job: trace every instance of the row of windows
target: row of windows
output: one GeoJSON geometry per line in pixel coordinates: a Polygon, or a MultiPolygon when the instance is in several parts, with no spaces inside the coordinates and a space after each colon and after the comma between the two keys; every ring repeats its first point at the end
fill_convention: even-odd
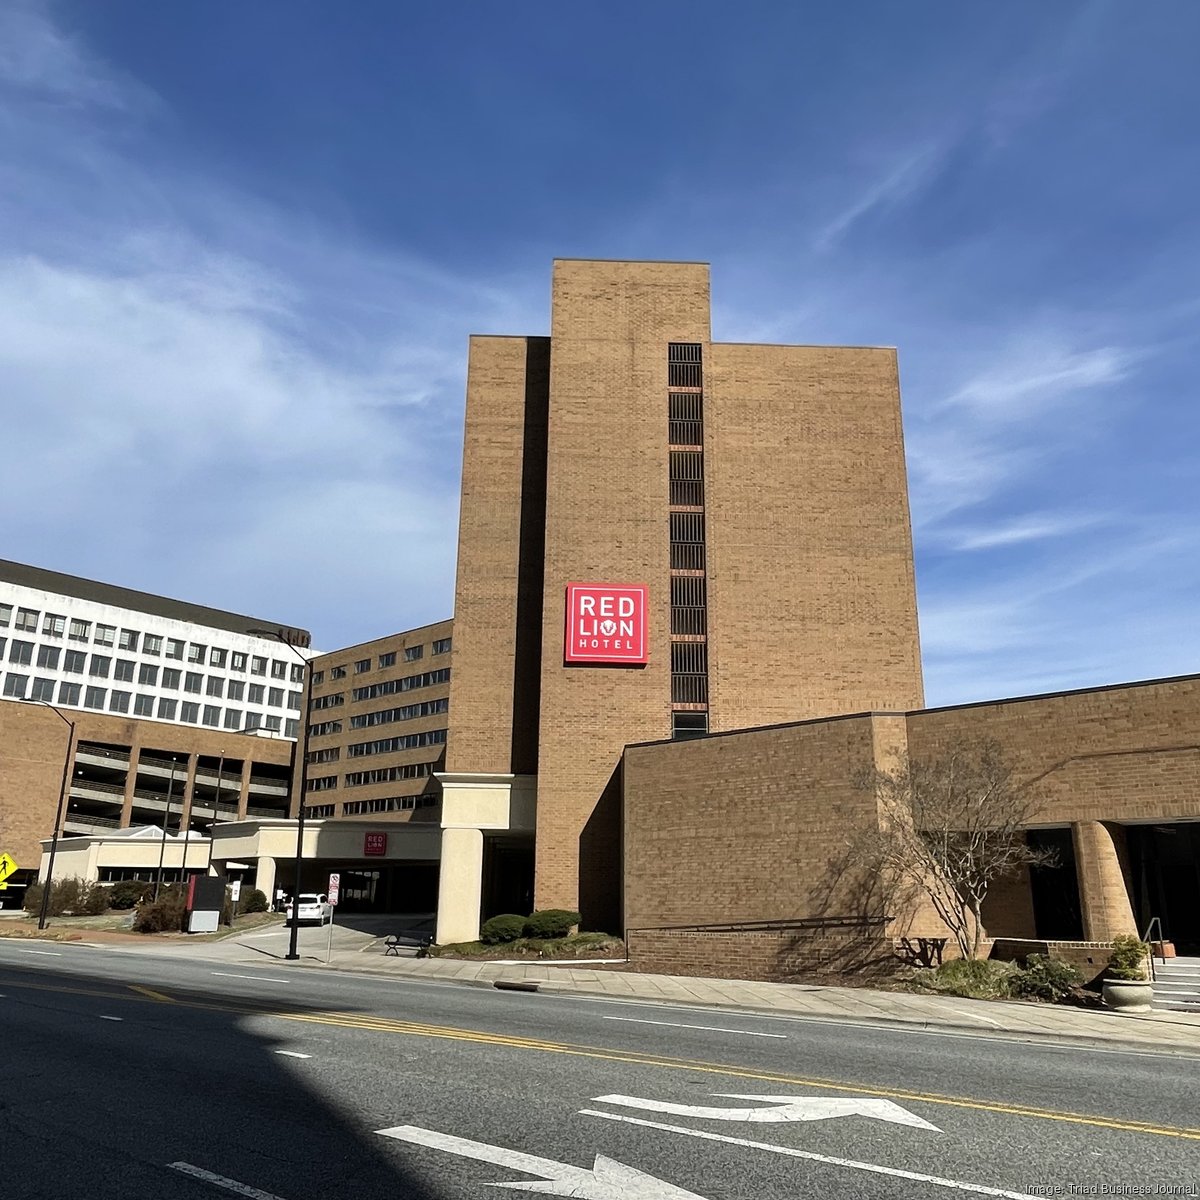
{"type": "MultiPolygon", "coordinates": [[[[249,656],[245,653],[177,639],[80,619],[69,619],[62,615],[46,612],[42,621],[42,635],[50,637],[68,636],[68,640],[87,642],[136,653],[140,642],[143,654],[169,658],[192,663],[244,671],[249,667],[251,674],[265,676],[269,671],[272,678],[299,683],[303,681],[305,666],[263,656],[249,656]]],[[[14,618],[12,604],[0,604],[0,628],[12,626],[19,631],[37,633],[40,611],[18,607],[14,618]]]]}
{"type": "Polygon", "coordinates": [[[319,723],[310,724],[308,728],[309,737],[324,736],[342,732],[342,722],[338,720],[319,723]]]}
{"type": "MultiPolygon", "coordinates": [[[[419,807],[433,807],[438,803],[438,796],[430,794],[417,796],[390,797],[359,801],[348,801],[343,804],[343,815],[371,814],[384,812],[414,810],[419,807]]],[[[332,809],[333,805],[327,806],[332,809]]]]}
{"type": "Polygon", "coordinates": [[[352,689],[352,699],[356,702],[377,698],[381,696],[394,694],[447,682],[450,676],[449,668],[444,668],[417,675],[409,676],[372,685],[352,689]]]}
{"type": "Polygon", "coordinates": [[[445,744],[448,730],[442,729],[396,736],[391,738],[368,742],[352,744],[347,747],[348,757],[358,757],[420,748],[431,745],[445,744]]]}
{"type": "Polygon", "coordinates": [[[332,804],[322,804],[320,805],[306,805],[306,813],[310,818],[317,819],[331,817],[335,814],[336,805],[332,804]]]}
{"type": "MultiPolygon", "coordinates": [[[[296,737],[297,721],[289,719],[285,727],[281,716],[239,709],[208,705],[127,691],[64,681],[57,685],[57,704],[123,714],[132,712],[135,716],[239,730],[264,729],[277,732],[283,729],[288,737],[296,737]]],[[[55,702],[56,683],[53,679],[29,676],[10,671],[5,674],[2,695],[12,699],[55,702]]]]}
{"type": "MultiPolygon", "coordinates": [[[[421,644],[404,649],[404,662],[413,662],[421,660],[424,655],[424,648],[421,644]]],[[[434,640],[431,647],[433,655],[448,653],[451,649],[451,638],[434,640]]],[[[397,661],[397,652],[391,651],[378,656],[378,668],[383,669],[395,665],[397,661]]],[[[368,657],[354,661],[353,668],[355,674],[366,673],[372,669],[372,659],[368,657]]],[[[347,677],[347,669],[344,664],[328,668],[331,681],[347,677]]],[[[313,671],[312,682],[314,686],[324,683],[325,670],[313,671]]]]}
{"type": "Polygon", "coordinates": [[[353,787],[407,779],[430,777],[438,762],[426,762],[347,773],[344,778],[345,787],[353,787]]]}
{"type": "Polygon", "coordinates": [[[307,756],[309,764],[321,764],[339,761],[340,757],[340,747],[331,747],[331,748],[309,751],[307,756]]]}
{"type": "Polygon", "coordinates": [[[448,698],[440,698],[435,700],[420,702],[396,708],[386,709],[350,717],[350,725],[352,729],[363,728],[400,721],[447,713],[450,704],[448,698]]]}
{"type": "MultiPolygon", "coordinates": [[[[134,682],[136,669],[136,683],[153,688],[160,685],[160,668],[157,664],[143,663],[94,653],[88,656],[84,652],[43,645],[37,648],[37,667],[47,670],[61,670],[69,674],[88,674],[91,678],[112,679],[117,682],[134,682]]],[[[280,707],[285,705],[285,689],[212,676],[205,677],[198,672],[183,672],[179,669],[163,667],[161,671],[161,687],[168,690],[180,690],[193,694],[204,692],[208,696],[280,707]]],[[[32,665],[34,643],[13,638],[9,647],[8,660],[13,665],[32,665]]],[[[289,691],[286,697],[287,707],[298,712],[303,698],[300,691],[289,691]]],[[[4,651],[6,639],[0,638],[0,656],[4,651]]]]}
{"type": "Polygon", "coordinates": [[[309,778],[306,782],[306,792],[318,792],[332,789],[337,787],[337,774],[329,776],[309,778]]]}

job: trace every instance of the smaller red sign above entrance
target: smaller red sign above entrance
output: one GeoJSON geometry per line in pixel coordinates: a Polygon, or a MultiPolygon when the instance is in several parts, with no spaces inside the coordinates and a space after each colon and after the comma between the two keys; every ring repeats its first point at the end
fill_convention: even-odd
{"type": "Polygon", "coordinates": [[[647,663],[647,589],[645,585],[569,583],[567,587],[564,656],[565,662],[622,665],[638,665],[647,663]]]}
{"type": "Polygon", "coordinates": [[[367,832],[364,836],[364,856],[382,856],[387,854],[387,832],[367,832]]]}

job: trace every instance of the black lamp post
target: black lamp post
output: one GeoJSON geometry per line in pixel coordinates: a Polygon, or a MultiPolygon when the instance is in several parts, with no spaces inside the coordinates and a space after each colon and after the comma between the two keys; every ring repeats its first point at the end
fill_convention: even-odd
{"type": "MultiPolygon", "coordinates": [[[[166,809],[163,821],[160,848],[160,856],[153,897],[154,901],[157,902],[163,879],[167,830],[169,824],[175,777],[176,761],[172,755],[171,764],[171,769],[166,800],[166,809]]],[[[185,838],[184,861],[186,858],[186,833],[185,838]]],[[[182,809],[181,811],[181,829],[182,827],[182,809]]],[[[180,874],[182,879],[183,872],[181,868],[180,874]]]]}
{"type": "Polygon", "coordinates": [[[307,756],[309,717],[308,706],[308,674],[309,662],[292,643],[277,631],[262,629],[248,629],[248,634],[271,638],[288,647],[300,662],[305,671],[302,689],[302,703],[300,732],[297,747],[300,758],[300,770],[296,849],[294,860],[292,904],[289,950],[284,958],[292,961],[299,960],[298,943],[300,891],[300,878],[303,856],[308,761],[307,756]]]}
{"type": "Polygon", "coordinates": [[[63,822],[63,816],[68,790],[68,781],[75,736],[75,724],[54,706],[45,701],[29,701],[46,707],[56,714],[68,727],[69,735],[63,770],[50,854],[39,913],[38,930],[46,929],[48,911],[53,881],[53,873],[58,842],[63,822]]]}

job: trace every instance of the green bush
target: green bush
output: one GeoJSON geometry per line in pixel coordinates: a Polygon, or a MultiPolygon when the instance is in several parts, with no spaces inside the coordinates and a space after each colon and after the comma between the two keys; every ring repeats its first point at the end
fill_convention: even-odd
{"type": "Polygon", "coordinates": [[[1007,998],[1010,994],[1010,978],[1019,969],[1012,963],[991,960],[955,959],[934,968],[919,971],[911,980],[919,989],[968,998],[993,999],[1007,998]]]}
{"type": "Polygon", "coordinates": [[[1112,942],[1107,974],[1109,978],[1116,980],[1143,980],[1147,978],[1146,962],[1150,947],[1134,935],[1120,935],[1112,942]]]}
{"type": "Polygon", "coordinates": [[[269,903],[265,894],[260,889],[251,889],[242,894],[239,905],[239,912],[244,913],[259,913],[269,911],[269,903]]]}
{"type": "Polygon", "coordinates": [[[26,890],[23,905],[25,911],[32,914],[39,914],[44,892],[44,885],[38,881],[29,885],[26,890]]]}
{"type": "Polygon", "coordinates": [[[126,910],[134,907],[153,894],[153,884],[146,881],[134,880],[126,880],[114,884],[111,889],[110,906],[115,909],[126,910]]]}
{"type": "Polygon", "coordinates": [[[82,912],[87,915],[102,915],[107,912],[110,906],[111,894],[110,888],[97,884],[93,884],[86,888],[86,892],[82,897],[82,912]]]}
{"type": "Polygon", "coordinates": [[[1012,975],[1010,982],[1010,994],[1017,998],[1032,998],[1058,1003],[1074,992],[1083,982],[1081,975],[1072,965],[1052,959],[1047,955],[1031,953],[1028,957],[1024,968],[1012,975]]]}
{"type": "MultiPolygon", "coordinates": [[[[53,881],[46,915],[56,917],[71,914],[82,915],[94,912],[88,906],[90,893],[98,890],[103,898],[107,899],[107,890],[93,887],[75,877],[53,881]]],[[[25,911],[39,914],[45,887],[40,882],[27,887],[24,903],[25,911]]]]}
{"type": "Polygon", "coordinates": [[[526,921],[524,917],[513,914],[502,914],[491,918],[482,925],[480,936],[480,941],[486,945],[491,945],[512,942],[521,937],[526,921]]]}
{"type": "Polygon", "coordinates": [[[580,914],[569,910],[550,909],[535,912],[524,921],[522,931],[523,937],[538,939],[551,939],[565,937],[580,920],[580,914]]]}
{"type": "Polygon", "coordinates": [[[146,933],[183,931],[184,925],[186,902],[186,889],[182,887],[168,887],[161,890],[157,901],[146,901],[138,906],[133,926],[136,931],[146,933]]]}

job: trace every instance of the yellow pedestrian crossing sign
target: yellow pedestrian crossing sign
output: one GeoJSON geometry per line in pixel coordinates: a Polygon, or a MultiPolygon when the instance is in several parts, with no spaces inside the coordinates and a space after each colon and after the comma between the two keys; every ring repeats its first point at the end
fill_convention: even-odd
{"type": "Polygon", "coordinates": [[[0,890],[7,890],[7,879],[15,873],[19,868],[17,863],[8,853],[0,853],[0,890]]]}

